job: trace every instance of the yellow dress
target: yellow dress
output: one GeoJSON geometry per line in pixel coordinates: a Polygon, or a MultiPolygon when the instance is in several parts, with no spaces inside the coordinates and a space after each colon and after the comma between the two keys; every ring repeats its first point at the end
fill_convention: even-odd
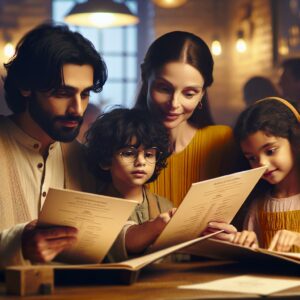
{"type": "MultiPolygon", "coordinates": [[[[260,211],[259,215],[263,245],[260,245],[264,248],[267,248],[270,244],[276,232],[283,229],[295,232],[300,232],[300,210],[293,211],[271,212],[260,211]]],[[[300,252],[300,247],[293,246],[289,252],[300,252]]]]}
{"type": "MultiPolygon", "coordinates": [[[[271,196],[269,191],[266,191],[265,194],[256,198],[250,208],[247,216],[245,220],[244,229],[249,230],[253,230],[257,235],[259,241],[259,245],[264,248],[268,248],[269,245],[277,231],[282,230],[287,230],[295,232],[300,232],[300,194],[299,194],[284,198],[275,198],[271,196]]],[[[289,252],[300,252],[300,247],[293,246],[289,252]]]]}
{"type": "Polygon", "coordinates": [[[220,125],[213,125],[198,129],[190,144],[181,152],[173,154],[168,160],[168,164],[166,168],[162,170],[157,180],[149,185],[150,190],[155,193],[170,200],[176,208],[181,202],[186,194],[192,183],[216,177],[233,172],[238,170],[237,163],[240,156],[233,139],[231,127],[220,125]]]}

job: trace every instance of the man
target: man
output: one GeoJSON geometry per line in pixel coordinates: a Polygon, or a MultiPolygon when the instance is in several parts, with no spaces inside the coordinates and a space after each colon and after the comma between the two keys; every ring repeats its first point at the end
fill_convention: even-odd
{"type": "Polygon", "coordinates": [[[291,58],[284,61],[283,60],[282,67],[282,73],[279,82],[279,86],[281,87],[283,96],[287,100],[296,102],[300,103],[300,58],[291,58]]]}
{"type": "Polygon", "coordinates": [[[53,227],[46,229],[37,228],[36,219],[45,199],[49,187],[68,188],[93,192],[95,187],[93,179],[86,170],[79,143],[74,141],[79,131],[83,118],[84,112],[88,104],[90,91],[100,92],[107,78],[106,66],[101,57],[90,42],[78,33],[70,31],[66,26],[59,26],[51,24],[45,24],[34,29],[25,35],[17,45],[16,54],[5,66],[7,73],[4,83],[6,101],[13,114],[8,117],[0,116],[0,163],[1,167],[0,178],[1,185],[0,194],[0,266],[51,261],[57,254],[73,245],[76,241],[77,229],[68,227],[53,227]]]}

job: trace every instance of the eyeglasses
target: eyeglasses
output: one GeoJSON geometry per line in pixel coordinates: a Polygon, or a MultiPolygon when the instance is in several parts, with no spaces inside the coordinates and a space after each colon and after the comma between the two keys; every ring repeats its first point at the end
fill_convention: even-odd
{"type": "Polygon", "coordinates": [[[137,148],[133,147],[126,147],[128,148],[124,148],[119,154],[123,161],[124,162],[130,164],[128,163],[132,163],[136,161],[140,152],[143,152],[145,160],[150,164],[154,164],[158,161],[161,154],[161,152],[155,147],[148,148],[143,150],[138,150],[137,148]]]}

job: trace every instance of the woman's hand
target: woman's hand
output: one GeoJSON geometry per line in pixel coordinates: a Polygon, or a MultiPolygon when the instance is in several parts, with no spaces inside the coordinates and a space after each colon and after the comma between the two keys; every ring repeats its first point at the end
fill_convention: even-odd
{"type": "Polygon", "coordinates": [[[219,222],[209,222],[207,227],[201,234],[201,235],[205,235],[213,233],[221,230],[225,231],[214,236],[214,238],[215,238],[226,241],[232,241],[233,238],[235,233],[237,232],[237,229],[232,225],[227,223],[219,222]]]}
{"type": "Polygon", "coordinates": [[[236,244],[252,248],[253,249],[259,248],[258,247],[258,240],[255,232],[253,231],[249,231],[245,230],[241,232],[237,232],[234,236],[231,242],[234,244],[236,244]]]}
{"type": "Polygon", "coordinates": [[[292,247],[293,246],[300,246],[300,233],[287,230],[280,230],[278,231],[277,231],[270,244],[268,250],[273,250],[278,251],[285,252],[289,251],[292,247]]]}

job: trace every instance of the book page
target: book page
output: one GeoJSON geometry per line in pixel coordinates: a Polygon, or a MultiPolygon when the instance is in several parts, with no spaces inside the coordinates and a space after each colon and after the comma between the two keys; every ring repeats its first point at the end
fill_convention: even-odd
{"type": "Polygon", "coordinates": [[[204,181],[192,184],[190,189],[174,215],[158,238],[152,246],[150,251],[154,251],[182,242],[196,238],[207,226],[209,221],[225,222],[230,223],[233,218],[266,169],[266,167],[262,167],[232,174],[204,181]]]}
{"type": "Polygon", "coordinates": [[[268,250],[268,252],[272,252],[271,253],[283,256],[297,260],[299,260],[300,262],[300,253],[296,252],[286,252],[274,251],[268,250]]]}
{"type": "Polygon", "coordinates": [[[125,269],[133,271],[136,271],[153,262],[167,255],[182,249],[191,245],[201,243],[205,240],[216,235],[221,232],[216,232],[205,236],[201,237],[185,242],[176,245],[160,250],[153,253],[147,254],[134,258],[125,261],[114,263],[108,263],[88,265],[54,265],[54,268],[61,269],[75,269],[73,268],[80,269],[125,269]]]}
{"type": "Polygon", "coordinates": [[[76,227],[79,231],[78,236],[78,241],[76,245],[70,249],[63,252],[60,256],[61,260],[74,263],[97,263],[101,261],[107,253],[124,225],[133,211],[137,203],[136,201],[99,195],[68,190],[50,188],[38,219],[38,226],[50,226],[55,225],[76,227]]]}
{"type": "Polygon", "coordinates": [[[300,253],[285,252],[273,251],[261,248],[258,248],[257,251],[261,253],[265,254],[286,260],[291,261],[295,263],[300,264],[300,253]]]}
{"type": "Polygon", "coordinates": [[[254,261],[257,263],[261,261],[265,263],[268,262],[275,264],[296,265],[296,266],[300,264],[299,253],[279,252],[274,251],[270,251],[266,249],[260,248],[254,249],[247,247],[227,242],[214,239],[208,239],[200,243],[196,244],[189,247],[185,249],[185,253],[217,259],[223,259],[237,261],[254,261]]]}

